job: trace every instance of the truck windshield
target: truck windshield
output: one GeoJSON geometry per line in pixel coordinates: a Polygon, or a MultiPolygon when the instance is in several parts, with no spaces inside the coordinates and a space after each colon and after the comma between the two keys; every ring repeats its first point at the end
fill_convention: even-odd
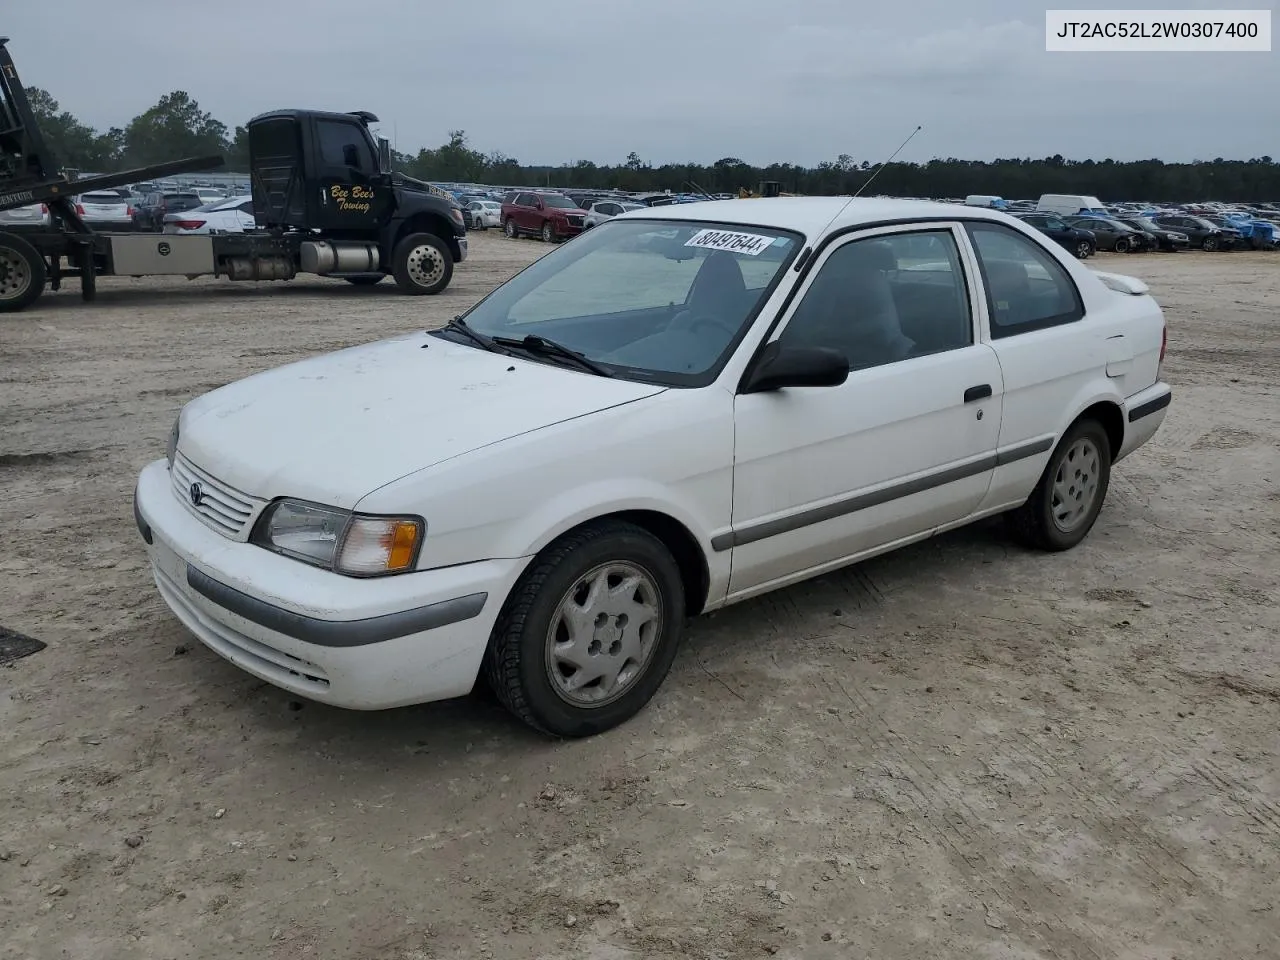
{"type": "Polygon", "coordinates": [[[712,381],[802,245],[801,235],[771,228],[676,220],[609,220],[545,256],[489,295],[462,317],[468,326],[484,336],[522,339],[530,334],[553,340],[608,368],[616,377],[681,386],[701,386],[712,381]]]}

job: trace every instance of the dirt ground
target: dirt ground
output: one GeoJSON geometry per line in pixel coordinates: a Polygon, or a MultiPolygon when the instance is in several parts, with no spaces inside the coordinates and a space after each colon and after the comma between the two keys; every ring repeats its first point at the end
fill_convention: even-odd
{"type": "Polygon", "coordinates": [[[550,743],[527,732],[485,697],[365,715],[300,702],[228,665],[185,632],[156,595],[129,507],[136,472],[161,452],[178,406],[214,386],[293,359],[444,321],[548,248],[473,234],[473,255],[443,296],[423,299],[320,280],[260,288],[217,281],[105,280],[92,306],[67,289],[24,314],[0,318],[0,624],[47,642],[47,649],[0,669],[0,957],[393,960],[436,958],[964,958],[968,960],[1232,960],[1280,956],[1280,254],[1100,255],[1093,264],[1147,278],[1168,311],[1174,404],[1156,440],[1119,466],[1095,532],[1078,550],[1048,557],[1009,547],[995,523],[959,532],[698,621],[656,701],[629,725],[588,742],[550,743]]]}

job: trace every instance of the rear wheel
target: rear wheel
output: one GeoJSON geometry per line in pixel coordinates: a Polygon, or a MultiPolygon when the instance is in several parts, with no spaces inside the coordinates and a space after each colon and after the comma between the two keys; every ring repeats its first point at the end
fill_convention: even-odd
{"type": "Polygon", "coordinates": [[[1056,448],[1037,486],[1025,504],[1005,515],[1011,534],[1024,545],[1048,551],[1060,551],[1072,548],[1082,541],[1092,528],[1102,507],[1108,489],[1112,454],[1107,432],[1097,420],[1085,419],[1074,424],[1056,448]]]}
{"type": "Polygon", "coordinates": [[[1075,254],[1078,259],[1086,259],[1094,254],[1094,246],[1089,240],[1082,240],[1077,242],[1075,249],[1075,254]]]}
{"type": "Polygon", "coordinates": [[[510,239],[515,239],[518,235],[518,228],[513,218],[507,218],[504,225],[504,232],[506,237],[510,239]]]}
{"type": "Polygon", "coordinates": [[[607,521],[586,526],[559,539],[534,559],[511,593],[496,624],[485,660],[485,675],[497,698],[517,717],[538,730],[560,737],[585,737],[620,725],[644,707],[661,685],[675,656],[685,612],[683,584],[676,561],[662,542],[643,529],[625,522],[607,521]]]}
{"type": "Polygon", "coordinates": [[[31,305],[42,295],[47,278],[47,269],[43,257],[27,240],[13,234],[0,234],[0,312],[18,312],[31,305]]]}
{"type": "Polygon", "coordinates": [[[417,233],[405,237],[396,247],[392,257],[393,275],[398,286],[403,292],[413,295],[426,295],[440,293],[451,280],[454,265],[452,255],[443,240],[433,234],[417,233]]]}

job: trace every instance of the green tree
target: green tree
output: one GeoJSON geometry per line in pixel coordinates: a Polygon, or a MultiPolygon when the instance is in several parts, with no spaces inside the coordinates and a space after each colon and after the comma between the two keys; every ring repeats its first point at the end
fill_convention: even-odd
{"type": "Polygon", "coordinates": [[[63,169],[106,171],[115,169],[119,161],[122,133],[117,128],[101,134],[80,121],[69,112],[61,110],[59,102],[48,92],[40,88],[28,87],[25,92],[46,144],[53,154],[55,163],[63,169]]]}
{"type": "Polygon", "coordinates": [[[227,126],[199,108],[199,104],[184,91],[174,91],[161,98],[158,103],[133,119],[124,131],[126,163],[137,166],[175,160],[187,157],[223,154],[229,149],[227,126]]]}

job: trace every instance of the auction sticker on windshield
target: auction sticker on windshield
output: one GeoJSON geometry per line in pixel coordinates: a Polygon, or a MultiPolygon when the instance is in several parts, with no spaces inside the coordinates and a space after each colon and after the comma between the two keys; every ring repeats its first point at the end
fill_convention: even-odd
{"type": "Polygon", "coordinates": [[[769,248],[775,241],[775,237],[710,229],[705,229],[698,232],[683,245],[687,247],[694,247],[725,251],[755,256],[769,248]]]}

